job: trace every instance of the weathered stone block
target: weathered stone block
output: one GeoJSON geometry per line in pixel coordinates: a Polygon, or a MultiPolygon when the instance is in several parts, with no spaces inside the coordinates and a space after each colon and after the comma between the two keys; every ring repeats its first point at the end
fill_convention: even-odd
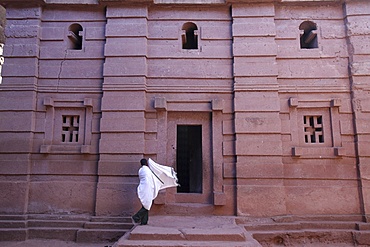
{"type": "MultiPolygon", "coordinates": [[[[330,186],[320,185],[315,185],[311,179],[309,186],[307,183],[294,186],[290,185],[285,187],[286,195],[286,206],[288,214],[298,214],[319,215],[341,215],[359,213],[358,197],[357,186],[355,182],[351,187],[350,185],[344,186],[334,185],[330,186]]],[[[301,183],[298,180],[297,183],[301,183]]]]}
{"type": "Polygon", "coordinates": [[[144,114],[143,112],[104,112],[104,117],[101,121],[101,123],[100,130],[104,132],[106,131],[121,132],[127,131],[131,132],[138,131],[145,131],[145,127],[144,114]]]}
{"type": "Polygon", "coordinates": [[[2,67],[2,76],[5,77],[18,77],[22,76],[23,77],[30,76],[35,77],[38,73],[38,63],[37,59],[33,58],[29,58],[25,57],[21,58],[10,58],[10,57],[6,59],[7,61],[2,67]]]}
{"type": "Polygon", "coordinates": [[[236,113],[235,120],[235,131],[238,133],[281,133],[281,124],[279,117],[277,113],[236,113]]]}
{"type": "Polygon", "coordinates": [[[239,77],[240,76],[254,77],[263,76],[263,77],[270,76],[277,76],[278,74],[278,68],[280,68],[276,65],[279,65],[276,61],[274,57],[271,57],[260,59],[257,61],[251,61],[254,59],[251,57],[248,58],[244,57],[236,57],[234,60],[234,75],[239,77]]]}
{"type": "Polygon", "coordinates": [[[101,176],[114,176],[115,174],[119,174],[123,176],[136,176],[140,167],[139,163],[137,162],[126,162],[119,160],[112,160],[110,161],[100,161],[99,163],[98,174],[101,176]]]}
{"type": "Polygon", "coordinates": [[[132,184],[116,183],[108,182],[106,183],[98,183],[97,187],[96,206],[96,216],[102,216],[106,215],[113,216],[122,215],[126,213],[132,213],[136,211],[141,208],[140,202],[135,193],[137,189],[137,184],[132,184]]]}
{"type": "Polygon", "coordinates": [[[233,18],[242,17],[254,17],[269,16],[274,17],[275,15],[275,9],[273,4],[263,3],[261,4],[233,4],[232,9],[232,16],[233,18]]]}
{"type": "Polygon", "coordinates": [[[225,59],[213,60],[211,59],[207,62],[200,60],[194,60],[191,64],[187,63],[185,59],[172,60],[171,63],[164,67],[161,59],[153,59],[148,61],[148,76],[155,77],[162,77],[189,78],[231,78],[232,72],[231,61],[225,59]]]}
{"type": "Polygon", "coordinates": [[[247,98],[245,93],[236,93],[235,96],[235,111],[239,112],[246,111],[253,111],[251,112],[262,111],[260,112],[270,111],[268,112],[274,111],[278,112],[280,109],[279,100],[278,96],[276,92],[248,92],[248,96],[247,98]]]}
{"type": "Polygon", "coordinates": [[[46,22],[67,21],[71,21],[71,19],[77,22],[84,22],[91,21],[95,22],[99,21],[106,22],[105,10],[103,6],[97,8],[97,6],[89,6],[85,5],[83,10],[76,8],[76,6],[72,6],[65,8],[44,8],[42,14],[42,21],[46,22]]]}
{"type": "Polygon", "coordinates": [[[107,58],[105,63],[104,66],[104,76],[142,76],[146,75],[147,71],[147,67],[146,58],[144,57],[139,57],[125,58],[119,57],[121,58],[107,58]]]}
{"type": "Polygon", "coordinates": [[[111,154],[119,154],[126,153],[137,154],[144,153],[144,141],[143,134],[136,134],[116,133],[103,133],[100,143],[100,153],[111,154]]]}
{"type": "Polygon", "coordinates": [[[29,133],[25,132],[15,133],[7,132],[3,132],[5,133],[1,133],[0,144],[0,150],[5,153],[8,152],[14,152],[18,153],[29,152],[31,147],[32,140],[30,132],[29,133]]]}
{"type": "Polygon", "coordinates": [[[204,20],[208,21],[213,20],[225,20],[230,21],[230,10],[228,6],[214,6],[211,8],[206,7],[188,6],[185,8],[182,6],[171,8],[174,11],[169,11],[164,8],[156,7],[151,8],[148,14],[149,20],[172,20],[177,19],[184,20],[184,23],[190,20],[204,20]]]}
{"type": "Polygon", "coordinates": [[[28,213],[67,213],[69,214],[73,212],[83,214],[83,213],[92,214],[94,211],[95,190],[96,182],[82,182],[70,180],[59,181],[55,180],[53,181],[35,181],[30,184],[29,198],[28,213]]]}
{"type": "Polygon", "coordinates": [[[233,48],[233,52],[234,56],[249,56],[253,57],[264,56],[275,56],[277,53],[277,46],[275,42],[271,42],[270,38],[266,39],[259,38],[258,40],[254,39],[244,39],[238,38],[237,41],[239,42],[234,43],[233,48]]]}
{"type": "Polygon", "coordinates": [[[141,111],[145,109],[145,96],[143,92],[127,92],[123,93],[112,92],[105,94],[105,95],[102,99],[102,110],[105,111],[109,110],[112,111],[130,111],[128,110],[135,111],[141,111]]]}
{"type": "Polygon", "coordinates": [[[67,33],[66,31],[66,27],[62,26],[58,27],[53,26],[55,27],[42,27],[40,37],[41,40],[46,41],[62,41],[64,40],[67,33]]]}
{"type": "Polygon", "coordinates": [[[134,6],[136,7],[130,6],[116,6],[112,7],[108,7],[107,10],[106,15],[108,18],[131,17],[129,18],[140,17],[145,17],[148,15],[148,11],[146,7],[144,6],[134,6]]]}
{"type": "Polygon", "coordinates": [[[146,37],[147,35],[147,28],[146,23],[138,24],[140,23],[127,23],[123,20],[122,23],[113,23],[115,24],[108,23],[107,27],[106,28],[106,37],[146,37]]]}
{"type": "Polygon", "coordinates": [[[247,185],[237,185],[237,198],[243,198],[243,200],[237,200],[237,215],[243,216],[247,216],[252,215],[259,217],[271,215],[283,215],[288,213],[286,208],[285,201],[281,199],[286,197],[285,188],[281,185],[276,184],[260,185],[247,185]]]}
{"type": "Polygon", "coordinates": [[[274,36],[276,35],[275,24],[272,19],[270,22],[268,18],[267,18],[257,18],[253,20],[247,19],[248,20],[243,20],[235,19],[233,24],[232,29],[233,36],[238,37],[242,36],[245,37],[251,37],[262,36],[260,37],[274,36]]]}
{"type": "Polygon", "coordinates": [[[105,51],[104,50],[105,56],[111,57],[138,56],[145,56],[147,52],[146,53],[146,48],[147,42],[146,38],[120,38],[114,37],[116,38],[111,38],[107,39],[105,51]]]}
{"type": "Polygon", "coordinates": [[[271,164],[267,163],[269,164],[250,164],[244,165],[238,164],[236,171],[237,177],[240,179],[255,179],[260,178],[260,179],[264,178],[269,179],[276,178],[280,178],[284,177],[284,170],[282,165],[278,163],[278,164],[271,163],[271,164]]]}
{"type": "Polygon", "coordinates": [[[28,190],[28,182],[26,181],[21,181],[17,180],[19,181],[1,181],[0,184],[0,196],[2,199],[2,201],[0,205],[0,211],[1,213],[12,214],[24,214],[26,211],[26,202],[28,190]]]}
{"type": "MultiPolygon", "coordinates": [[[[13,132],[17,131],[22,132],[29,131],[33,130],[33,112],[12,112],[8,111],[10,112],[1,112],[0,125],[0,129],[5,132],[6,131],[13,132]]],[[[3,141],[5,141],[4,138],[3,141]]]]}
{"type": "Polygon", "coordinates": [[[165,22],[161,21],[151,21],[149,22],[148,23],[148,38],[155,39],[172,40],[176,40],[180,38],[181,30],[181,25],[175,25],[172,23],[165,22]]]}
{"type": "Polygon", "coordinates": [[[360,16],[354,16],[348,17],[347,27],[347,31],[349,35],[369,35],[370,33],[368,26],[370,22],[370,20],[368,20],[368,18],[358,15],[360,16]]]}
{"type": "Polygon", "coordinates": [[[251,134],[237,134],[236,149],[236,155],[261,155],[272,156],[276,155],[278,156],[282,154],[282,148],[281,137],[279,134],[273,135],[275,134],[261,134],[257,135],[251,134]],[[254,145],[250,145],[251,142],[254,145]]]}
{"type": "Polygon", "coordinates": [[[337,78],[344,77],[348,76],[348,68],[347,59],[338,59],[338,61],[335,59],[322,59],[318,60],[306,59],[297,59],[295,63],[290,60],[280,60],[277,66],[279,70],[279,77],[284,78],[337,78]],[[302,70],[303,67],[306,70],[302,70]]]}

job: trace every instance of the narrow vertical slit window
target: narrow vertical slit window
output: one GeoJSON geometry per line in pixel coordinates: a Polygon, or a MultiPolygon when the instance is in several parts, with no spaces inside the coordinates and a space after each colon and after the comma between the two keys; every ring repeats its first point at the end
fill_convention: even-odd
{"type": "Polygon", "coordinates": [[[301,49],[311,49],[318,48],[317,28],[316,24],[310,21],[306,21],[302,23],[301,24],[299,28],[301,33],[300,36],[300,45],[301,49]]]}
{"type": "Polygon", "coordinates": [[[82,50],[83,40],[83,29],[81,25],[76,23],[69,26],[68,33],[68,48],[72,50],[82,50]]]}
{"type": "Polygon", "coordinates": [[[194,23],[188,22],[182,26],[182,49],[198,49],[198,27],[194,23]]]}
{"type": "Polygon", "coordinates": [[[177,193],[202,193],[203,189],[203,175],[202,152],[202,125],[177,125],[177,142],[176,159],[177,171],[179,182],[182,186],[177,188],[177,193]]]}

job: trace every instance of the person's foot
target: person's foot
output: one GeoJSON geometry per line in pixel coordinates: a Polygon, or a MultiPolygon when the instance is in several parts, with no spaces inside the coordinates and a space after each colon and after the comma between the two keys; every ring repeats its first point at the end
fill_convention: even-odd
{"type": "Polygon", "coordinates": [[[133,217],[131,217],[132,221],[132,224],[136,225],[137,224],[141,221],[137,220],[133,217]]]}

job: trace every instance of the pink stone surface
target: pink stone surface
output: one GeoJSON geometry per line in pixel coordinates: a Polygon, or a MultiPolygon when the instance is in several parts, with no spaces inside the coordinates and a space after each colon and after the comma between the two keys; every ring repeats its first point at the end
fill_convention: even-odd
{"type": "Polygon", "coordinates": [[[366,1],[297,1],[293,4],[274,1],[231,1],[215,4],[182,5],[173,1],[164,5],[151,1],[140,1],[132,5],[123,1],[77,4],[68,3],[36,5],[0,0],[7,8],[5,58],[0,89],[0,196],[7,199],[0,206],[0,214],[38,213],[110,215],[129,215],[140,207],[136,194],[138,161],[142,158],[152,158],[168,166],[176,167],[176,125],[202,125],[204,177],[203,194],[182,194],[173,189],[162,194],[153,208],[153,214],[205,214],[255,216],[295,215],[370,215],[369,162],[369,100],[370,8],[366,1]],[[308,19],[317,25],[318,49],[301,49],[299,25],[308,19]],[[307,143],[303,134],[316,126],[303,127],[303,118],[322,116],[324,136],[323,143],[307,143]],[[63,118],[80,117],[78,129],[79,140],[75,142],[62,142],[63,118]],[[196,25],[198,48],[182,49],[183,26],[188,21],[196,25]],[[82,49],[68,49],[68,28],[75,23],[81,25],[82,49]]]}

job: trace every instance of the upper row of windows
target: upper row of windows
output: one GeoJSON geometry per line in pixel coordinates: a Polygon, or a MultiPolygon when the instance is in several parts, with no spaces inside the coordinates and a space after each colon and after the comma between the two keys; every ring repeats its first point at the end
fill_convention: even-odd
{"type": "MultiPolygon", "coordinates": [[[[300,38],[300,45],[301,49],[309,49],[318,48],[317,32],[317,28],[316,24],[310,21],[303,21],[299,27],[300,33],[301,31],[300,38]]],[[[182,49],[198,49],[198,29],[197,25],[191,22],[186,22],[188,23],[183,24],[181,37],[182,41],[182,49]]],[[[69,26],[68,33],[68,48],[74,50],[81,50],[83,41],[83,27],[79,24],[76,23],[69,26]]]]}

